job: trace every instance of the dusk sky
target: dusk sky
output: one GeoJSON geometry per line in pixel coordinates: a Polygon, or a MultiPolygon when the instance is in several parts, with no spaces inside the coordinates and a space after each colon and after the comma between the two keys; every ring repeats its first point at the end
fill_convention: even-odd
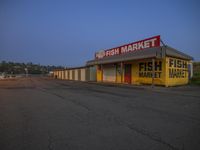
{"type": "Polygon", "coordinates": [[[50,65],[60,65],[72,67],[85,65],[85,62],[94,58],[94,52],[104,49],[108,49],[156,35],[161,35],[161,39],[168,45],[194,57],[195,61],[200,61],[200,0],[97,0],[65,0],[61,1],[57,0],[53,1],[49,0],[0,0],[0,60],[19,62],[32,62],[37,64],[50,65]]]}

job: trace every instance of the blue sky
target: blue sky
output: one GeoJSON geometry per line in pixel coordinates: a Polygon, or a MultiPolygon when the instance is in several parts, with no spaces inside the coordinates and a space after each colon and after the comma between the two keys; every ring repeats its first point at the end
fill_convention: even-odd
{"type": "Polygon", "coordinates": [[[110,0],[65,0],[61,1],[57,0],[53,1],[49,0],[0,0],[0,61],[4,60],[8,61],[40,63],[46,65],[80,66],[85,65],[85,62],[94,58],[94,53],[99,50],[103,49],[107,49],[131,42],[157,35],[161,35],[161,39],[168,45],[194,57],[196,61],[200,61],[200,1],[198,0],[110,0]]]}

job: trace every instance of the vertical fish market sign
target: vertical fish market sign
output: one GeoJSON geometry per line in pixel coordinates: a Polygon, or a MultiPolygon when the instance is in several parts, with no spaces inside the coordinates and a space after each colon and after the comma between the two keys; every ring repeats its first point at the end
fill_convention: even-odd
{"type": "Polygon", "coordinates": [[[140,50],[147,49],[145,48],[159,47],[160,45],[160,36],[156,36],[149,38],[135,42],[127,44],[114,48],[106,50],[102,50],[95,53],[95,58],[98,59],[102,59],[102,58],[111,56],[118,55],[126,53],[133,52],[140,50]]]}

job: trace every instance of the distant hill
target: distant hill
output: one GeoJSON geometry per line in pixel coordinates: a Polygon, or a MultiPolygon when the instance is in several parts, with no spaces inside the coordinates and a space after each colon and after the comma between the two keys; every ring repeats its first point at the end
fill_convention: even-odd
{"type": "Polygon", "coordinates": [[[9,62],[4,61],[0,62],[0,74],[4,73],[7,74],[25,74],[27,70],[28,74],[46,74],[55,69],[62,69],[65,67],[59,66],[46,66],[38,64],[34,64],[30,62],[31,63],[25,63],[9,62]]]}

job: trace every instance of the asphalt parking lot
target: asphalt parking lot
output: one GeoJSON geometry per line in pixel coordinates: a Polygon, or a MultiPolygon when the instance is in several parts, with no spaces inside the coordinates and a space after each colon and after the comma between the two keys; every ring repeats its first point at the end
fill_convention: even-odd
{"type": "Polygon", "coordinates": [[[7,80],[0,80],[0,150],[196,150],[200,149],[200,87],[194,86],[186,86],[169,88],[144,86],[118,86],[110,84],[100,84],[70,81],[64,81],[47,78],[31,78],[23,78],[7,80]]]}

